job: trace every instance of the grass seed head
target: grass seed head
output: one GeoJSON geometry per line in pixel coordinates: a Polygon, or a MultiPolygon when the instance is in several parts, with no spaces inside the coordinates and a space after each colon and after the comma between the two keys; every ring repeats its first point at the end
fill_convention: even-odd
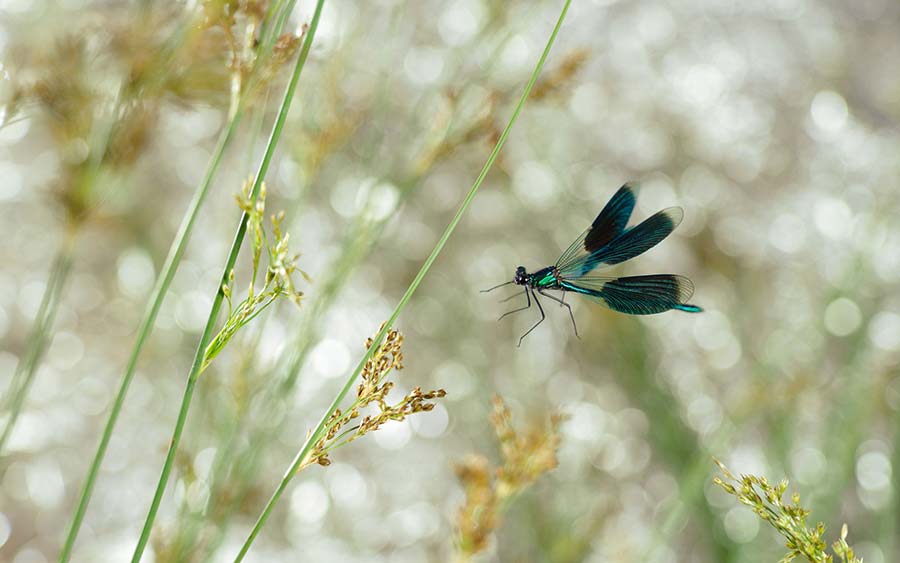
{"type": "MultiPolygon", "coordinates": [[[[764,476],[742,475],[737,479],[719,460],[713,459],[723,475],[712,480],[727,493],[737,498],[739,502],[749,507],[763,520],[769,523],[785,540],[785,545],[789,551],[780,561],[786,563],[802,558],[810,563],[833,563],[833,556],[826,551],[828,547],[824,539],[826,528],[821,521],[813,528],[807,528],[807,519],[811,512],[801,504],[800,494],[792,493],[790,503],[785,503],[783,499],[788,487],[788,480],[783,480],[774,486],[764,476]]],[[[842,563],[862,563],[861,559],[855,557],[853,551],[846,543],[846,523],[842,530],[841,537],[833,546],[833,551],[842,563]]]]}
{"type": "MultiPolygon", "coordinates": [[[[315,443],[310,453],[298,471],[314,463],[327,466],[330,462],[329,454],[334,449],[379,429],[386,423],[401,421],[414,414],[433,410],[436,404],[431,401],[447,396],[444,389],[424,391],[418,385],[395,404],[388,404],[387,396],[396,384],[387,378],[393,373],[403,369],[403,334],[392,328],[363,367],[354,402],[346,410],[336,409],[326,422],[324,435],[315,443]],[[375,413],[364,415],[360,421],[360,410],[368,407],[374,407],[375,413]]],[[[368,337],[365,348],[370,349],[375,341],[368,337]]]]}
{"type": "Polygon", "coordinates": [[[559,426],[563,418],[559,415],[553,415],[542,425],[537,425],[522,433],[513,426],[511,414],[508,407],[498,395],[493,400],[493,409],[490,419],[500,445],[503,463],[492,470],[486,458],[472,454],[454,467],[465,492],[465,502],[457,514],[458,554],[460,561],[467,561],[475,554],[484,551],[493,532],[499,527],[503,509],[508,505],[506,501],[528,488],[540,477],[552,470],[558,465],[556,454],[560,443],[559,426]]]}

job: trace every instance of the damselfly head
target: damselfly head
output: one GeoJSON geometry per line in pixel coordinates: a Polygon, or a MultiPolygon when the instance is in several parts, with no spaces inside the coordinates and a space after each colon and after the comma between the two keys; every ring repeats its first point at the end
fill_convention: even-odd
{"type": "Polygon", "coordinates": [[[526,285],[528,277],[524,266],[519,266],[516,270],[514,281],[515,284],[520,285],[526,285]]]}

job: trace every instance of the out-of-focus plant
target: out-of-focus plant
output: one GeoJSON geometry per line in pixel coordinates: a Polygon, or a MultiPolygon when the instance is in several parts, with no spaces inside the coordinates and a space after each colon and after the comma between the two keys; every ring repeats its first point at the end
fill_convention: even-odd
{"type": "Polygon", "coordinates": [[[230,72],[231,112],[236,111],[242,97],[253,99],[279,76],[279,72],[293,57],[299,47],[308,28],[305,24],[298,34],[282,32],[293,3],[270,2],[266,0],[205,0],[202,4],[203,25],[220,32],[222,41],[228,54],[227,67],[230,72]]]}
{"type": "MultiPolygon", "coordinates": [[[[779,561],[788,563],[801,557],[810,563],[833,563],[834,556],[828,553],[828,547],[824,538],[826,531],[825,525],[820,521],[814,528],[807,528],[807,519],[811,511],[803,507],[798,492],[792,494],[790,503],[785,503],[783,499],[788,486],[788,480],[783,480],[773,486],[766,477],[743,473],[738,479],[720,461],[715,460],[723,476],[712,480],[725,491],[753,510],[759,517],[768,523],[785,538],[789,552],[779,561]]],[[[844,523],[839,539],[833,543],[832,550],[841,563],[863,563],[861,559],[856,557],[853,550],[846,542],[848,530],[844,523]]]]}
{"type": "Polygon", "coordinates": [[[465,491],[465,501],[457,516],[457,561],[465,562],[486,549],[491,536],[500,526],[503,513],[515,497],[527,489],[539,478],[557,467],[557,453],[560,443],[559,426],[562,420],[562,415],[551,415],[543,425],[535,425],[524,433],[517,432],[512,423],[510,410],[500,396],[494,396],[491,424],[499,442],[503,463],[492,470],[488,459],[481,455],[472,454],[456,466],[456,473],[465,491]]]}
{"type": "Polygon", "coordinates": [[[586,48],[577,48],[566,53],[561,62],[544,78],[537,82],[531,95],[533,100],[538,101],[566,94],[570,91],[569,87],[580,70],[586,65],[590,58],[590,50],[586,48]]]}
{"type": "Polygon", "coordinates": [[[12,380],[0,406],[0,411],[6,418],[0,441],[1,453],[14,428],[32,384],[51,333],[61,296],[66,286],[80,233],[101,203],[127,187],[130,170],[151,143],[163,100],[174,94],[175,82],[161,78],[193,67],[192,51],[183,14],[176,10],[160,9],[143,13],[137,18],[111,18],[110,25],[101,30],[86,22],[72,23],[85,33],[69,32],[57,40],[15,43],[8,48],[12,63],[3,69],[9,78],[1,103],[4,125],[15,119],[31,119],[46,124],[60,162],[60,170],[48,189],[59,203],[64,228],[40,306],[12,380]],[[114,88],[107,88],[109,68],[123,69],[114,88]],[[95,40],[89,41],[84,37],[95,33],[95,40]]]}

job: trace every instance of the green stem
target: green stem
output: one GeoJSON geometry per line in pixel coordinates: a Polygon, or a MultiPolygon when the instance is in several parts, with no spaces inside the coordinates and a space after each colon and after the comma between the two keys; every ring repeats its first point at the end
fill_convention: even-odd
{"type": "Polygon", "coordinates": [[[0,452],[1,454],[20,415],[30,388],[47,345],[54,320],[57,313],[61,295],[71,269],[77,227],[73,227],[64,234],[65,238],[54,260],[44,293],[24,355],[17,367],[5,399],[9,413],[4,430],[0,438],[0,452]]]}
{"type": "MultiPolygon", "coordinates": [[[[137,545],[132,558],[133,563],[139,562],[147,543],[170,474],[186,420],[194,389],[203,363],[205,350],[212,337],[216,321],[224,296],[221,288],[226,283],[235,263],[247,229],[249,216],[245,211],[241,217],[216,293],[206,325],[199,342],[188,378],[177,420],[164,464],[154,496],[137,545]]],[[[251,201],[256,201],[286,120],[301,72],[307,59],[325,0],[318,0],[316,8],[281,105],[251,190],[251,201]]]]}
{"type": "MultiPolygon", "coordinates": [[[[262,459],[262,453],[272,441],[287,410],[287,402],[291,387],[285,377],[276,374],[296,374],[312,342],[315,322],[338,294],[341,286],[349,277],[347,273],[373,242],[389,219],[385,218],[377,221],[378,228],[368,229],[358,225],[358,232],[349,233],[342,255],[323,270],[329,275],[318,285],[319,289],[309,302],[304,302],[304,313],[300,327],[295,333],[279,363],[264,379],[277,379],[282,382],[265,389],[266,393],[260,397],[261,406],[256,411],[265,413],[266,424],[253,429],[246,442],[235,437],[242,422],[236,421],[236,427],[222,429],[223,444],[216,452],[215,471],[208,481],[212,492],[210,496],[217,498],[229,498],[227,505],[215,511],[218,516],[207,516],[207,522],[214,525],[214,537],[205,546],[203,555],[197,561],[210,561],[222,542],[232,518],[248,493],[248,485],[258,473],[257,468],[262,459]],[[233,465],[234,473],[225,481],[225,471],[233,465]]],[[[243,347],[251,351],[257,346],[251,341],[243,347]]],[[[404,200],[409,191],[402,194],[399,202],[404,200]]],[[[251,418],[246,412],[238,416],[251,418]]],[[[261,331],[255,331],[257,340],[261,331]]],[[[256,398],[247,401],[256,404],[256,398]]],[[[212,511],[209,504],[205,510],[212,511]]]]}
{"type": "Polygon", "coordinates": [[[568,11],[572,0],[566,0],[555,26],[510,119],[495,145],[479,175],[463,200],[459,208],[426,260],[400,300],[389,318],[375,337],[371,345],[321,418],[315,429],[298,452],[279,484],[264,508],[249,535],[235,559],[235,563],[242,561],[288,485],[310,452],[311,448],[321,437],[329,419],[353,386],[366,363],[379,346],[405,306],[417,289],[466,211],[496,159],[521,111],[528,96],[543,66],[568,11]]]}
{"type": "Polygon", "coordinates": [[[190,238],[193,227],[228,145],[235,135],[243,114],[243,98],[239,98],[229,112],[229,122],[220,135],[203,178],[197,187],[170,248],[138,329],[138,335],[133,347],[96,452],[88,471],[65,542],[59,556],[61,563],[69,560],[91,497],[95,483],[111,437],[136,369],[137,362],[147,338],[152,330],[158,313],[190,238]]]}
{"type": "Polygon", "coordinates": [[[169,287],[172,281],[189,240],[195,222],[226,149],[238,127],[241,115],[241,111],[236,111],[225,129],[221,133],[205,174],[194,195],[171,246],[138,329],[138,335],[130,354],[127,365],[95,455],[90,466],[66,540],[59,557],[60,562],[68,561],[90,500],[99,470],[106,453],[107,448],[135,373],[138,360],[146,340],[150,333],[169,287]]]}

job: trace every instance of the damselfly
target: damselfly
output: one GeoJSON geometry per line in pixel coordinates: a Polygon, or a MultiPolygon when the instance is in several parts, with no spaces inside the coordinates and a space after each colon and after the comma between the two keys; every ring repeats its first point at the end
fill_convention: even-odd
{"type": "MultiPolygon", "coordinates": [[[[622,263],[647,251],[663,240],[676,228],[683,218],[683,210],[678,207],[671,207],[658,212],[634,227],[625,228],[635,206],[636,190],[627,183],[616,192],[591,225],[562,255],[554,266],[549,266],[529,274],[523,266],[517,266],[514,279],[483,291],[487,292],[511,284],[523,286],[527,304],[523,307],[504,313],[500,318],[531,308],[532,298],[542,317],[520,337],[518,344],[546,318],[538,294],[551,299],[568,308],[576,336],[578,332],[571,306],[564,301],[567,292],[578,293],[613,310],[634,315],[654,314],[673,309],[694,313],[703,311],[700,307],[686,303],[695,290],[689,278],[673,274],[657,274],[623,277],[611,277],[588,275],[596,269],[622,263]],[[553,295],[549,291],[561,291],[561,298],[553,295]]],[[[518,293],[503,301],[522,295],[518,293]]]]}

